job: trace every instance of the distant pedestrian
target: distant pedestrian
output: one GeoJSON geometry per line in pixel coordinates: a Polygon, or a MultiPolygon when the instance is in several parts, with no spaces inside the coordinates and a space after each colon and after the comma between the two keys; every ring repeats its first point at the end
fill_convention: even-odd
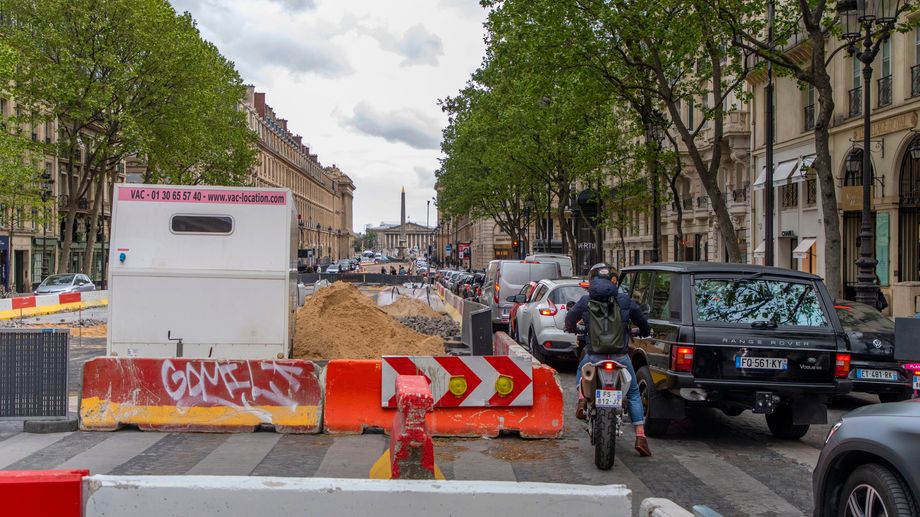
{"type": "Polygon", "coordinates": [[[385,266],[381,266],[381,274],[386,275],[387,273],[386,267],[385,266]]]}
{"type": "Polygon", "coordinates": [[[398,274],[401,275],[406,275],[407,273],[407,271],[404,266],[400,266],[400,268],[398,274]]]}
{"type": "Polygon", "coordinates": [[[393,266],[391,266],[390,269],[390,274],[395,276],[397,273],[396,268],[393,266]]]}

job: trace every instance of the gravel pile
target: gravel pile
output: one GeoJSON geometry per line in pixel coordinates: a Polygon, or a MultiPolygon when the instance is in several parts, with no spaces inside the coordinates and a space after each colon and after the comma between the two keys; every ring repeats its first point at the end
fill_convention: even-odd
{"type": "Polygon", "coordinates": [[[461,330],[459,325],[451,319],[445,317],[431,318],[419,316],[404,317],[397,318],[399,322],[417,332],[423,334],[441,337],[448,341],[460,341],[461,330]]]}

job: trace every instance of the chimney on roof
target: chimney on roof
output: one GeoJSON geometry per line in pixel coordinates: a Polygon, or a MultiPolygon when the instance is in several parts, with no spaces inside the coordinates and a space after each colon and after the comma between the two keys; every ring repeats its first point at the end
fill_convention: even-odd
{"type": "Polygon", "coordinates": [[[264,117],[266,112],[265,93],[261,92],[255,92],[254,100],[255,102],[255,106],[256,110],[260,117],[264,117]]]}
{"type": "Polygon", "coordinates": [[[302,136],[298,135],[295,135],[293,138],[296,143],[297,143],[298,147],[302,147],[302,136]]]}
{"type": "Polygon", "coordinates": [[[280,124],[283,130],[284,128],[285,132],[288,128],[287,127],[287,119],[279,119],[280,124]]]}

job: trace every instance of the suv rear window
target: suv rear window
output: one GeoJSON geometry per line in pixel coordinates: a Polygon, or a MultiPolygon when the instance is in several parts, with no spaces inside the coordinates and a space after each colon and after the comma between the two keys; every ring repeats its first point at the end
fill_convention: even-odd
{"type": "Polygon", "coordinates": [[[695,309],[695,321],[735,324],[749,324],[759,322],[778,325],[816,327],[828,327],[828,321],[813,285],[806,283],[766,279],[743,280],[733,279],[696,279],[694,283],[695,309]]]}

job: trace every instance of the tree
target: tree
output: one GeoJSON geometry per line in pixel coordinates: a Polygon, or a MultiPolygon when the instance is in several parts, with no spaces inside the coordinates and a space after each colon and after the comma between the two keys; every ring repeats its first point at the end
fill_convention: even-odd
{"type": "Polygon", "coordinates": [[[83,270],[89,272],[103,198],[116,176],[116,167],[127,155],[138,154],[154,165],[151,180],[189,179],[193,183],[239,183],[255,159],[243,116],[236,108],[243,95],[239,77],[213,46],[202,41],[189,15],[178,17],[165,0],[0,0],[0,8],[7,21],[0,29],[0,39],[18,52],[21,62],[8,79],[9,93],[35,118],[56,122],[59,130],[54,152],[61,159],[65,175],[60,206],[64,213],[62,264],[69,269],[75,223],[82,204],[91,199],[83,270]]]}

